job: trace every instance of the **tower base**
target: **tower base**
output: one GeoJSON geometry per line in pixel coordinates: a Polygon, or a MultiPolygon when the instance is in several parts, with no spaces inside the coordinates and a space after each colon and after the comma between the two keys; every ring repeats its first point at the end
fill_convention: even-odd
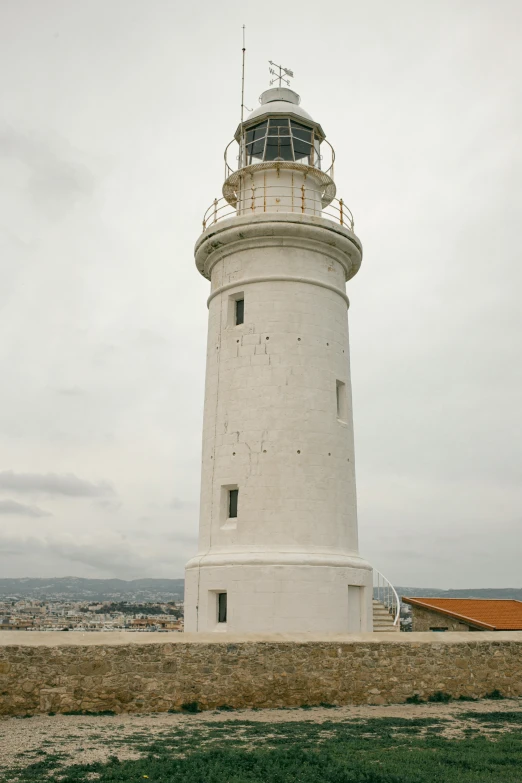
{"type": "Polygon", "coordinates": [[[333,554],[274,553],[269,556],[256,552],[239,554],[227,553],[208,555],[194,558],[187,565],[185,583],[185,631],[190,632],[292,633],[311,632],[334,633],[369,632],[373,631],[372,612],[373,582],[371,565],[356,556],[333,554]]]}

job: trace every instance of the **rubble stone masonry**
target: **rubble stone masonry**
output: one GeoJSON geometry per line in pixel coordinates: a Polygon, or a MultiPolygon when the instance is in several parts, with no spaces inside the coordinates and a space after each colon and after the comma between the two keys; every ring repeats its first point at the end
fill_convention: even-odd
{"type": "Polygon", "coordinates": [[[266,636],[196,635],[176,633],[68,633],[4,632],[0,634],[0,715],[16,715],[74,711],[157,712],[181,708],[183,704],[197,702],[203,710],[226,705],[236,708],[267,707],[293,707],[324,703],[340,705],[400,703],[417,693],[422,699],[439,690],[455,696],[481,697],[495,689],[507,696],[522,696],[522,632],[363,634],[347,636],[279,635],[266,636]]]}
{"type": "MultiPolygon", "coordinates": [[[[470,632],[470,626],[454,618],[441,614],[440,612],[432,611],[423,607],[412,605],[412,630],[415,632],[422,632],[429,631],[433,628],[445,628],[449,631],[466,632],[470,632]]],[[[471,630],[481,632],[479,628],[474,628],[471,630]]]]}

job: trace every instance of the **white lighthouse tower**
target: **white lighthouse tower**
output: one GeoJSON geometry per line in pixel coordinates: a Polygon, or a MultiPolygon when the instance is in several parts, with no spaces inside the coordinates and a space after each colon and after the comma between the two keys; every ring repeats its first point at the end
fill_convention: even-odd
{"type": "Polygon", "coordinates": [[[372,568],[358,553],[358,542],[346,283],[360,269],[362,244],[354,233],[351,212],[336,197],[332,152],[320,124],[301,108],[299,95],[287,87],[275,87],[262,93],[259,107],[238,127],[233,144],[238,144],[237,166],[227,167],[222,199],[210,206],[195,251],[197,270],[211,282],[203,437],[199,553],[186,565],[185,630],[191,632],[355,632],[372,630],[372,568]]]}

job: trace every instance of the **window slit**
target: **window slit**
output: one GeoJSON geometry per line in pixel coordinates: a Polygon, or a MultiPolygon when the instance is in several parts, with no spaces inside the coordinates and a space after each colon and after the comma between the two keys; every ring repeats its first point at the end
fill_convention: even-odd
{"type": "Polygon", "coordinates": [[[218,623],[227,623],[227,592],[222,592],[218,594],[218,623]]]}
{"type": "Polygon", "coordinates": [[[229,515],[228,513],[229,518],[237,518],[238,504],[238,489],[229,490],[229,515]]]}
{"type": "Polygon", "coordinates": [[[235,303],[235,321],[236,325],[244,324],[244,299],[238,299],[235,303]]]}

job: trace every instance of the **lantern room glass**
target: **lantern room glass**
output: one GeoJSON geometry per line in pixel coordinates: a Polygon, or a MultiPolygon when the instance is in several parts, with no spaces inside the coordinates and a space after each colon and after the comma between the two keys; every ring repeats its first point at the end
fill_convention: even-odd
{"type": "Polygon", "coordinates": [[[293,161],[321,169],[320,140],[314,133],[314,129],[285,117],[278,117],[266,120],[248,129],[244,136],[245,161],[243,165],[252,165],[257,163],[275,161],[293,161]]]}

